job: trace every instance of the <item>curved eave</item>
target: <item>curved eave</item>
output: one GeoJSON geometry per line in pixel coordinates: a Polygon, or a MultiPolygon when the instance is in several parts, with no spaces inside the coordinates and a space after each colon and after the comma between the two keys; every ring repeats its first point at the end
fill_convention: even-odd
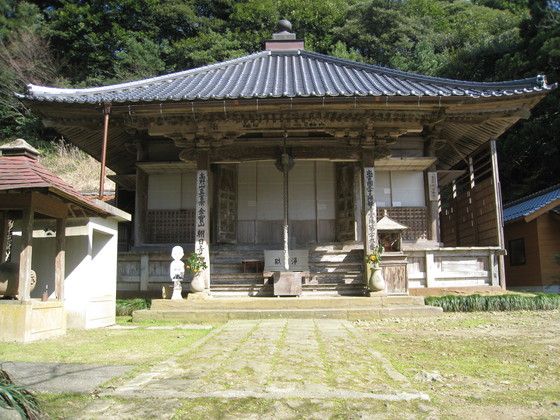
{"type": "Polygon", "coordinates": [[[426,97],[441,98],[456,97],[477,99],[515,96],[545,92],[555,87],[547,85],[545,77],[541,76],[520,80],[492,83],[479,83],[425,76],[336,58],[307,51],[276,52],[266,51],[199,68],[143,80],[115,85],[82,89],[66,89],[29,85],[26,93],[17,97],[30,101],[70,103],[75,104],[96,104],[104,102],[137,104],[141,103],[195,101],[296,98],[405,97],[419,98],[426,97]]]}

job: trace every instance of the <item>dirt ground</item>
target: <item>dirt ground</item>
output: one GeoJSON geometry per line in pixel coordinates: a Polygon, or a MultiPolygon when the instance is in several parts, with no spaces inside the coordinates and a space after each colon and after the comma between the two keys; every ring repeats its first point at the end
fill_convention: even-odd
{"type": "Polygon", "coordinates": [[[356,322],[355,326],[368,338],[372,346],[392,362],[393,366],[407,377],[416,388],[427,393],[439,410],[439,418],[482,419],[560,419],[560,311],[540,312],[478,313],[448,313],[439,318],[387,320],[356,322]]]}

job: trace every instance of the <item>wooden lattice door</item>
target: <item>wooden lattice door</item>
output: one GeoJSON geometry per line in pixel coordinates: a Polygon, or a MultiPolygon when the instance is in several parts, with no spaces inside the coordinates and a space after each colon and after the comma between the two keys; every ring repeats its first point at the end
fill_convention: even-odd
{"type": "Polygon", "coordinates": [[[235,165],[222,165],[218,168],[217,175],[217,225],[217,241],[220,243],[237,243],[237,237],[237,169],[235,165]]]}
{"type": "Polygon", "coordinates": [[[354,198],[354,165],[351,163],[337,163],[336,168],[336,237],[338,242],[351,241],[356,240],[355,213],[354,198]]]}

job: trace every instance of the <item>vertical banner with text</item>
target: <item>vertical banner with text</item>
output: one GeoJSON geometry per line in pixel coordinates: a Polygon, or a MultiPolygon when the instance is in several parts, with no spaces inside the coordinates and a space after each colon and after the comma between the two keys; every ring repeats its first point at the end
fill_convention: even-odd
{"type": "Polygon", "coordinates": [[[210,265],[209,242],[209,230],[210,232],[209,220],[208,187],[209,183],[207,170],[198,170],[197,172],[196,195],[197,193],[196,202],[195,240],[195,252],[203,257],[208,266],[208,268],[199,274],[204,281],[205,289],[209,291],[210,285],[210,265]]]}
{"type": "Polygon", "coordinates": [[[364,167],[364,181],[365,197],[364,201],[365,227],[366,231],[364,245],[366,254],[376,247],[377,243],[377,231],[376,224],[377,220],[376,209],[376,204],[374,195],[375,187],[375,173],[373,167],[364,167]]]}

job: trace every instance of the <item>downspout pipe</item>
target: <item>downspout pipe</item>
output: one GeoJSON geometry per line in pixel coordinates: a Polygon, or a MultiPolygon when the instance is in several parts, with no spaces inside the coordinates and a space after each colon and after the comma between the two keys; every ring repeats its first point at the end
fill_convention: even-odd
{"type": "Polygon", "coordinates": [[[104,188],[105,174],[106,160],[108,137],[109,120],[110,116],[111,104],[110,102],[103,102],[103,117],[104,121],[102,146],[101,163],[100,181],[99,188],[99,199],[102,200],[104,195],[104,188]]]}

